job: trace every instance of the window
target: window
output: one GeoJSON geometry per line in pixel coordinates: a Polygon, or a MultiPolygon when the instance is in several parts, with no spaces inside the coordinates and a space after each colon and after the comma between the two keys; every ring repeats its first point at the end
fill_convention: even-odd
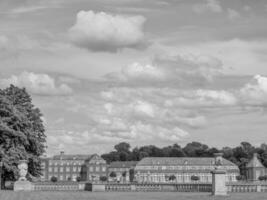
{"type": "Polygon", "coordinates": [[[70,172],[70,167],[66,167],[66,172],[70,172]]]}
{"type": "Polygon", "coordinates": [[[75,167],[73,167],[73,172],[76,172],[77,168],[75,167]]]}
{"type": "Polygon", "coordinates": [[[63,181],[63,175],[60,175],[60,179],[59,177],[60,181],[63,181]]]}
{"type": "Polygon", "coordinates": [[[60,167],[60,172],[63,172],[63,167],[60,167]]]}
{"type": "Polygon", "coordinates": [[[58,172],[58,167],[54,167],[54,172],[58,172]]]}
{"type": "Polygon", "coordinates": [[[103,173],[104,172],[106,171],[106,167],[103,166],[102,169],[103,173]]]}
{"type": "Polygon", "coordinates": [[[91,165],[89,168],[90,173],[91,172],[93,172],[93,167],[91,165]]]}
{"type": "Polygon", "coordinates": [[[52,172],[52,167],[49,167],[49,172],[52,172]]]}
{"type": "Polygon", "coordinates": [[[97,172],[99,172],[99,167],[96,167],[95,170],[97,172]]]}

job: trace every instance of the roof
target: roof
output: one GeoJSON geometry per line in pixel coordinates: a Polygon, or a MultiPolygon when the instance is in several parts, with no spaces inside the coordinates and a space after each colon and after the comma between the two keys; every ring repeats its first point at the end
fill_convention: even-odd
{"type": "Polygon", "coordinates": [[[136,166],[138,162],[136,161],[117,161],[115,162],[111,162],[109,167],[112,168],[129,168],[134,167],[136,166]]]}
{"type": "MultiPolygon", "coordinates": [[[[163,165],[167,165],[165,166],[172,165],[193,165],[191,166],[200,165],[206,165],[204,166],[210,165],[214,165],[214,161],[215,161],[214,157],[145,157],[147,158],[143,158],[140,162],[138,162],[137,166],[141,166],[158,165],[158,166],[163,165]]],[[[235,164],[223,158],[222,163],[223,166],[236,166],[235,164]]]]}
{"type": "Polygon", "coordinates": [[[246,166],[246,168],[256,168],[261,167],[259,168],[264,168],[263,164],[261,163],[257,156],[257,154],[254,154],[252,159],[250,160],[246,166]]]}
{"type": "Polygon", "coordinates": [[[86,155],[80,154],[72,154],[74,155],[69,154],[65,154],[63,155],[56,155],[51,158],[53,160],[86,160],[91,158],[93,156],[90,154],[86,155]]]}

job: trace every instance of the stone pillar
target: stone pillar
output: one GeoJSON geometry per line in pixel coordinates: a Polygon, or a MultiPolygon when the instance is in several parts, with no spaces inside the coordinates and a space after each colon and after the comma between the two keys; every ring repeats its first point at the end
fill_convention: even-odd
{"type": "Polygon", "coordinates": [[[26,176],[28,172],[28,162],[25,160],[20,160],[18,166],[19,172],[19,176],[20,176],[18,180],[14,184],[14,191],[29,191],[33,190],[33,186],[31,182],[29,182],[26,178],[26,176]]]}
{"type": "Polygon", "coordinates": [[[215,170],[212,171],[212,195],[219,196],[223,196],[227,195],[226,178],[226,171],[222,170],[221,168],[223,159],[222,158],[223,153],[216,153],[215,156],[215,170]]]}
{"type": "Polygon", "coordinates": [[[126,183],[130,182],[130,176],[129,171],[126,171],[125,179],[126,183]]]}
{"type": "Polygon", "coordinates": [[[212,174],[212,195],[218,196],[216,195],[218,195],[222,196],[227,195],[226,178],[226,172],[221,170],[215,170],[211,172],[212,174]]]}

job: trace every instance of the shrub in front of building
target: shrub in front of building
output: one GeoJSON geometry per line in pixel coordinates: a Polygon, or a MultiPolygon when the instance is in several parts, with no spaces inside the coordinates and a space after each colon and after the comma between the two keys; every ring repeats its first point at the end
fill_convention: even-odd
{"type": "Polygon", "coordinates": [[[169,181],[175,181],[176,179],[175,175],[171,175],[169,178],[169,181]]]}
{"type": "Polygon", "coordinates": [[[117,175],[116,174],[114,171],[112,171],[109,176],[112,178],[116,178],[117,175]]]}
{"type": "Polygon", "coordinates": [[[105,182],[107,181],[107,177],[105,176],[100,176],[100,181],[105,182]]]}
{"type": "Polygon", "coordinates": [[[58,181],[57,177],[53,176],[52,178],[51,176],[51,182],[55,182],[54,183],[58,181]]]}
{"type": "Polygon", "coordinates": [[[191,175],[191,180],[194,181],[199,181],[200,178],[198,176],[194,175],[192,177],[191,175]]]}
{"type": "Polygon", "coordinates": [[[259,176],[258,180],[259,179],[261,181],[267,181],[267,175],[263,175],[265,176],[259,176]]]}

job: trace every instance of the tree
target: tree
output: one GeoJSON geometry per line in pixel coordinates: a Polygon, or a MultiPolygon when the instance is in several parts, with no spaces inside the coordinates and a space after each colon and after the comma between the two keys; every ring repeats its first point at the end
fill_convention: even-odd
{"type": "Polygon", "coordinates": [[[4,180],[15,180],[18,176],[17,164],[20,159],[28,160],[28,167],[29,173],[33,176],[39,177],[41,174],[41,164],[40,157],[45,151],[46,137],[44,133],[45,131],[40,110],[32,104],[32,99],[25,89],[21,89],[12,85],[4,90],[0,90],[0,159],[3,163],[3,176],[4,180]]]}
{"type": "Polygon", "coordinates": [[[117,176],[115,172],[113,171],[112,171],[109,176],[112,178],[116,178],[117,176]]]}
{"type": "Polygon", "coordinates": [[[175,175],[171,175],[169,178],[170,181],[175,181],[176,180],[176,176],[175,175]]]}
{"type": "Polygon", "coordinates": [[[52,180],[50,181],[54,183],[58,181],[57,177],[53,176],[52,176],[50,180],[52,180]]]}
{"type": "Polygon", "coordinates": [[[125,170],[122,174],[123,177],[126,177],[127,172],[125,170]]]}
{"type": "Polygon", "coordinates": [[[263,175],[265,176],[259,176],[258,180],[259,179],[261,181],[267,181],[267,175],[263,175]]]}
{"type": "Polygon", "coordinates": [[[187,156],[192,157],[204,157],[209,156],[206,154],[208,154],[207,152],[209,148],[207,145],[199,143],[200,142],[191,142],[193,143],[188,143],[183,149],[183,150],[186,154],[187,156]]]}
{"type": "Polygon", "coordinates": [[[100,176],[100,181],[104,182],[107,181],[107,177],[105,176],[100,176]]]}
{"type": "Polygon", "coordinates": [[[129,176],[130,182],[133,182],[135,174],[134,169],[130,169],[129,172],[129,176]]]}
{"type": "Polygon", "coordinates": [[[198,181],[199,179],[199,177],[195,175],[192,175],[191,178],[192,181],[198,181]]]}
{"type": "Polygon", "coordinates": [[[114,146],[115,150],[118,152],[130,152],[130,144],[129,144],[125,142],[122,142],[114,146]]]}

